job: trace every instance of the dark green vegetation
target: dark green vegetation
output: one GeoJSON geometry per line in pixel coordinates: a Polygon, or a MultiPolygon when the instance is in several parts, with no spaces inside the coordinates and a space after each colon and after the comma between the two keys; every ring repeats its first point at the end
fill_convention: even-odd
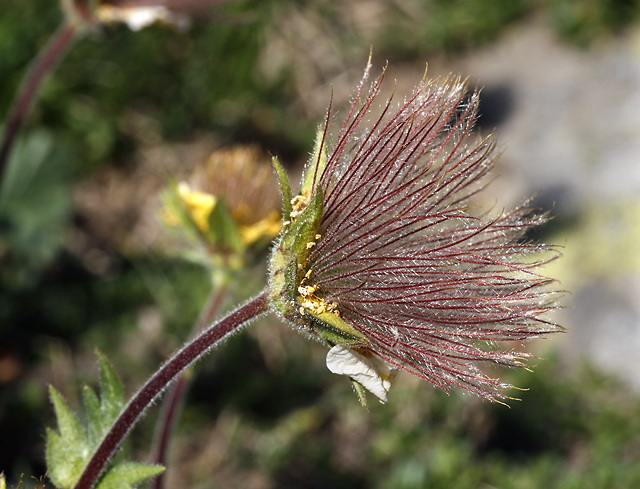
{"type": "MultiPolygon", "coordinates": [[[[114,364],[129,395],[187,336],[209,291],[206,271],[158,253],[123,246],[117,237],[131,230],[128,222],[114,222],[98,231],[72,194],[78,183],[113,170],[133,173],[140,163],[140,149],[200,140],[212,134],[218,144],[255,143],[289,163],[305,160],[322,114],[307,99],[332,76],[349,67],[360,70],[373,43],[377,66],[399,59],[422,62],[432,55],[466,52],[535,17],[542,17],[567,42],[583,47],[621,32],[640,17],[638,0],[469,0],[418,2],[371,2],[389,7],[388,21],[373,33],[354,24],[350,1],[233,1],[184,33],[156,27],[135,34],[120,26],[79,40],[42,89],[6,175],[0,196],[0,466],[14,483],[20,474],[43,475],[44,430],[54,417],[45,385],[53,382],[73,407],[79,405],[78,388],[83,382],[96,383],[98,368],[92,349],[98,346],[114,364]],[[302,85],[299,66],[277,58],[282,42],[297,42],[284,18],[306,19],[320,30],[316,52],[303,52],[313,85],[302,85]],[[400,5],[418,5],[415,11],[403,10],[400,5]]],[[[448,397],[427,385],[400,377],[387,406],[374,406],[369,414],[360,407],[347,382],[327,373],[322,348],[304,342],[275,321],[257,324],[222,347],[198,369],[176,441],[174,481],[182,487],[381,488],[468,488],[483,487],[538,488],[640,488],[640,402],[620,385],[585,366],[567,374],[561,360],[544,362],[534,375],[524,372],[509,380],[531,388],[509,409],[456,393],[448,397]]],[[[0,23],[0,116],[4,117],[27,66],[62,19],[56,3],[49,0],[2,0],[0,23]]],[[[142,460],[151,450],[154,410],[135,433],[129,448],[142,460]]],[[[256,271],[251,288],[259,290],[264,274],[256,271]]],[[[231,292],[227,307],[246,295],[231,292]]],[[[118,203],[101,202],[107,210],[118,203]]]]}

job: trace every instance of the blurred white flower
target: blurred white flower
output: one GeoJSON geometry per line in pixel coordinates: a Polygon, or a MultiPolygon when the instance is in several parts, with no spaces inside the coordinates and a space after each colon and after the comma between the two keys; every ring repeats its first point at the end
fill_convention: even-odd
{"type": "Polygon", "coordinates": [[[137,31],[154,24],[158,22],[173,26],[183,30],[189,28],[190,24],[190,20],[188,16],[182,13],[170,10],[166,7],[157,5],[141,6],[114,5],[107,3],[102,3],[97,9],[95,14],[99,21],[103,23],[125,23],[132,31],[137,31]]]}

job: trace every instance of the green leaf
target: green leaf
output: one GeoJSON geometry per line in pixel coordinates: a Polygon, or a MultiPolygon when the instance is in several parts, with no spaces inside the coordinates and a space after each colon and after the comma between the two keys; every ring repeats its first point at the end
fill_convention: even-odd
{"type": "Polygon", "coordinates": [[[117,417],[123,408],[124,400],[124,393],[122,385],[117,374],[108,360],[100,351],[96,350],[100,366],[101,382],[101,392],[102,396],[101,409],[103,413],[103,419],[110,423],[117,417]]]}
{"type": "MultiPolygon", "coordinates": [[[[101,393],[100,397],[90,388],[85,386],[83,390],[83,399],[86,412],[87,423],[85,427],[63,400],[60,394],[51,386],[50,391],[58,423],[58,432],[48,429],[46,455],[49,476],[56,486],[62,489],[69,489],[73,487],[84,470],[92,455],[119,415],[124,405],[124,391],[118,376],[107,358],[101,352],[96,351],[100,368],[100,379],[101,393]]],[[[160,473],[163,469],[158,466],[148,466],[135,463],[123,462],[111,468],[104,477],[99,487],[112,488],[128,488],[137,483],[160,473]]]]}
{"type": "Polygon", "coordinates": [[[280,164],[276,156],[272,158],[272,163],[279,179],[283,200],[283,217],[285,221],[289,220],[292,209],[292,203],[291,205],[292,196],[291,187],[286,172],[280,164]]]}
{"type": "Polygon", "coordinates": [[[96,489],[133,489],[134,485],[153,477],[164,471],[164,467],[155,465],[148,465],[131,462],[123,462],[109,469],[96,487],[96,489]]]}
{"type": "Polygon", "coordinates": [[[53,403],[61,437],[68,443],[84,448],[89,444],[84,430],[81,423],[75,415],[69,408],[61,396],[54,387],[50,386],[50,396],[53,403]]]}
{"type": "Polygon", "coordinates": [[[17,141],[6,168],[5,176],[0,184],[0,242],[2,246],[3,261],[0,270],[0,281],[4,287],[19,288],[37,283],[40,275],[63,249],[73,211],[71,184],[74,179],[73,170],[75,163],[72,152],[61,138],[48,131],[34,130],[17,141]]]}
{"type": "Polygon", "coordinates": [[[46,449],[47,467],[50,478],[57,486],[64,489],[72,487],[81,474],[91,453],[87,436],[79,420],[66,404],[59,393],[54,388],[50,386],[50,395],[54,408],[58,424],[59,434],[50,429],[47,430],[47,440],[46,449]]]}
{"type": "Polygon", "coordinates": [[[86,457],[89,452],[87,445],[81,445],[75,444],[68,439],[60,435],[51,429],[47,429],[46,457],[47,461],[47,470],[50,478],[56,486],[65,489],[71,488],[80,476],[86,464],[86,457]]]}
{"type": "Polygon", "coordinates": [[[84,386],[83,391],[83,399],[86,411],[87,411],[88,429],[88,440],[90,445],[95,445],[102,437],[102,433],[104,432],[103,417],[100,407],[100,400],[93,390],[89,386],[84,386]]]}

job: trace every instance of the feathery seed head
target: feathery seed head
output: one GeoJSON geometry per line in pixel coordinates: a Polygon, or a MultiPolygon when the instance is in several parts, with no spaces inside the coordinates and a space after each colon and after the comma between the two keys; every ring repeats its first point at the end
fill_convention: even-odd
{"type": "Polygon", "coordinates": [[[381,88],[384,72],[365,90],[370,68],[369,63],[348,115],[330,149],[326,141],[328,121],[318,135],[315,151],[307,167],[299,196],[293,197],[284,171],[274,158],[284,197],[284,228],[271,253],[270,307],[305,332],[331,348],[326,362],[332,372],[350,376],[364,404],[363,385],[383,402],[396,369],[404,369],[446,390],[456,385],[494,401],[507,398],[501,391],[509,386],[482,373],[481,365],[490,363],[523,368],[528,354],[515,351],[508,343],[540,337],[563,329],[546,318],[549,311],[555,308],[560,293],[545,288],[553,281],[537,273],[536,269],[559,254],[553,247],[523,242],[526,229],[544,222],[548,216],[535,216],[527,207],[528,201],[513,210],[495,215],[477,210],[473,197],[481,190],[495,158],[495,138],[474,139],[472,131],[478,108],[478,92],[468,93],[466,83],[458,79],[423,81],[394,113],[388,99],[379,117],[372,117],[373,104],[381,88]]]}

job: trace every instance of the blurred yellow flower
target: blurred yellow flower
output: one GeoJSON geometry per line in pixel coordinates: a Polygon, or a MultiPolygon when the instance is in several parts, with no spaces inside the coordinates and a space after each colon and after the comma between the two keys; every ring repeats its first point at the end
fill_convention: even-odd
{"type": "Polygon", "coordinates": [[[253,224],[241,226],[239,230],[243,244],[249,246],[264,237],[271,239],[279,233],[282,224],[280,214],[273,209],[268,216],[253,224]]]}
{"type": "Polygon", "coordinates": [[[209,218],[217,202],[216,196],[203,192],[192,189],[188,183],[184,182],[180,182],[177,186],[177,190],[179,195],[186,206],[189,214],[199,229],[204,233],[208,233],[210,229],[209,218]]]}
{"type": "Polygon", "coordinates": [[[281,228],[279,191],[267,157],[254,147],[239,146],[217,151],[197,166],[189,178],[171,186],[163,197],[164,206],[160,213],[162,221],[170,228],[188,239],[190,250],[185,254],[202,263],[211,263],[216,267],[221,264],[228,268],[243,267],[258,252],[265,249],[281,228]]]}

